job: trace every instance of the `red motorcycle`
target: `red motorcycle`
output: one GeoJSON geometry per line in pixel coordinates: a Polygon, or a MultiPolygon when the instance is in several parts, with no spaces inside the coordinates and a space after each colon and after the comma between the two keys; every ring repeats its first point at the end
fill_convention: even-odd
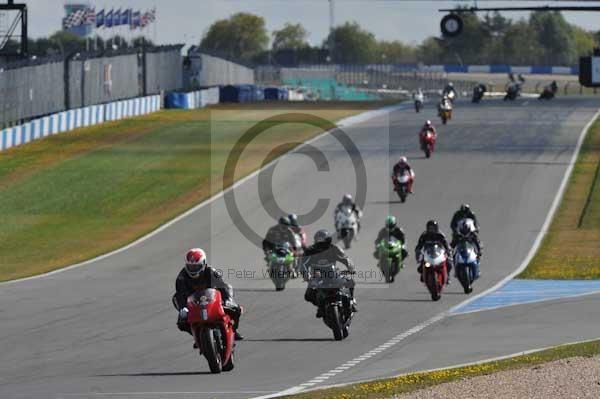
{"type": "Polygon", "coordinates": [[[420,133],[420,139],[421,149],[425,152],[425,156],[429,159],[432,153],[433,153],[436,141],[436,135],[432,130],[428,130],[425,132],[420,133]]]}
{"type": "Polygon", "coordinates": [[[233,359],[235,342],[234,337],[233,320],[225,311],[222,305],[221,296],[221,292],[215,289],[209,288],[208,289],[200,290],[189,296],[187,300],[187,305],[188,313],[187,320],[190,325],[192,334],[199,351],[208,361],[211,373],[219,373],[222,371],[231,371],[234,367],[233,359]]]}
{"type": "Polygon", "coordinates": [[[428,244],[423,249],[421,255],[421,268],[423,275],[423,280],[429,291],[433,301],[438,301],[441,297],[442,290],[447,280],[448,268],[447,264],[448,260],[448,255],[443,247],[438,244],[428,244]]]}

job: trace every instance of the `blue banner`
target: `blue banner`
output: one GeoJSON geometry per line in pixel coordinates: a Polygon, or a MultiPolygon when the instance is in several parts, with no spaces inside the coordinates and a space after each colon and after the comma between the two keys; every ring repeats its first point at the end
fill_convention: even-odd
{"type": "Polygon", "coordinates": [[[132,18],[131,29],[134,29],[141,26],[141,12],[139,11],[137,11],[132,13],[132,18]]]}
{"type": "Polygon", "coordinates": [[[121,18],[120,25],[131,25],[131,18],[132,10],[130,9],[126,9],[121,12],[121,18]]]}
{"type": "Polygon", "coordinates": [[[96,26],[97,28],[103,26],[105,21],[105,14],[104,10],[102,10],[97,13],[96,14],[96,26]]]}
{"type": "Polygon", "coordinates": [[[113,16],[113,26],[117,26],[120,25],[121,17],[121,9],[114,11],[113,16]]]}
{"type": "Polygon", "coordinates": [[[105,21],[105,26],[111,28],[109,27],[113,27],[113,10],[111,9],[107,14],[106,12],[105,21]]]}

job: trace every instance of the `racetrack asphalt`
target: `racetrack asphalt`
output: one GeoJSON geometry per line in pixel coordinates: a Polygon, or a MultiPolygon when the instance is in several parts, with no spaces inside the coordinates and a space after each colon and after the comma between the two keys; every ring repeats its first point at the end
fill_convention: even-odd
{"type": "MultiPolygon", "coordinates": [[[[315,308],[303,301],[304,283],[294,279],[284,291],[276,294],[270,281],[264,278],[262,252],[239,232],[220,197],[132,248],[81,267],[37,279],[0,285],[0,398],[90,398],[94,397],[241,398],[265,395],[300,385],[339,366],[467,299],[455,280],[439,302],[431,302],[425,288],[418,281],[412,249],[428,218],[437,218],[446,232],[453,211],[463,202],[470,203],[479,216],[484,246],[483,277],[475,284],[475,293],[490,287],[519,266],[542,227],[583,128],[598,110],[598,100],[587,98],[557,99],[553,101],[521,100],[509,103],[493,100],[474,105],[459,102],[448,126],[440,126],[431,105],[417,115],[412,109],[400,110],[344,129],[359,151],[351,157],[364,160],[367,176],[365,214],[359,239],[348,252],[358,267],[356,295],[360,305],[347,340],[335,343],[328,328],[314,316],[315,308]],[[234,285],[238,302],[246,306],[240,329],[247,338],[237,346],[236,368],[232,372],[210,376],[206,361],[193,351],[190,337],[175,328],[176,314],[170,302],[175,277],[181,267],[184,251],[197,245],[207,249],[210,262],[223,270],[225,279],[234,285]],[[411,255],[395,283],[389,286],[381,281],[372,256],[373,241],[387,214],[395,214],[406,232],[411,255]],[[415,194],[401,205],[391,190],[390,169],[399,156],[407,154],[416,172],[415,194]],[[417,131],[427,117],[438,126],[438,144],[432,159],[425,159],[418,148],[417,131]]],[[[450,317],[373,356],[360,365],[330,376],[326,385],[457,363],[514,352],[519,345],[545,346],[536,327],[519,329],[543,304],[534,304],[450,317]],[[478,318],[490,318],[486,326],[503,325],[504,340],[499,340],[480,326],[478,318]],[[442,341],[446,329],[462,339],[442,341]],[[472,333],[480,337],[475,343],[468,339],[472,333]]],[[[319,198],[331,199],[326,214],[306,228],[310,236],[322,227],[331,228],[333,207],[345,192],[355,193],[355,177],[350,155],[330,134],[312,142],[312,150],[319,149],[327,158],[329,171],[320,171],[306,154],[288,154],[273,166],[273,198],[255,176],[233,190],[245,222],[262,235],[274,221],[264,210],[276,201],[280,208],[301,214],[310,211],[319,198]]],[[[573,327],[573,323],[591,324],[589,306],[566,306],[563,310],[542,312],[553,320],[540,319],[539,328],[552,329],[557,339],[579,338],[587,329],[573,327]],[[575,332],[567,337],[559,334],[561,327],[575,332]]],[[[568,304],[597,299],[592,296],[558,302],[568,304]]]]}

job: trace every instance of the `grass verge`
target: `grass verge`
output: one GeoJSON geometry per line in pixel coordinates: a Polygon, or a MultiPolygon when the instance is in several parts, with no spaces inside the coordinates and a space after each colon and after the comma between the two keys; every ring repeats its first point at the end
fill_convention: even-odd
{"type": "Polygon", "coordinates": [[[519,277],[531,279],[600,279],[600,209],[600,119],[597,119],[591,127],[583,144],[561,203],[546,235],[534,258],[519,277]]]}
{"type": "Polygon", "coordinates": [[[409,374],[387,379],[378,380],[341,387],[317,390],[295,395],[285,396],[285,398],[296,399],[371,399],[388,398],[426,388],[436,385],[461,379],[490,374],[502,371],[533,366],[539,364],[572,357],[590,357],[600,354],[600,340],[589,341],[589,342],[560,346],[554,348],[501,360],[455,368],[451,368],[434,371],[409,374]]]}
{"type": "Polygon", "coordinates": [[[140,237],[222,189],[223,167],[234,144],[247,129],[270,116],[287,123],[283,125],[274,124],[246,148],[236,169],[235,180],[258,169],[273,148],[272,159],[296,145],[280,146],[287,143],[302,142],[320,133],[319,128],[303,124],[303,117],[284,115],[291,112],[317,116],[332,121],[385,105],[381,103],[285,103],[260,105],[223,105],[208,109],[188,111],[163,111],[146,116],[81,129],[11,149],[0,154],[0,281],[36,275],[82,261],[118,248],[140,237]]]}

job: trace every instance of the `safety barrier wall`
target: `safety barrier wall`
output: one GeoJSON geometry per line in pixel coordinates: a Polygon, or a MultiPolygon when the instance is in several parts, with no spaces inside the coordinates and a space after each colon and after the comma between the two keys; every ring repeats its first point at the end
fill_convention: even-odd
{"type": "Polygon", "coordinates": [[[11,127],[0,131],[0,151],[1,151],[52,135],[70,131],[77,128],[95,125],[108,121],[112,121],[133,116],[143,115],[160,110],[161,106],[160,95],[142,97],[70,110],[61,112],[31,121],[21,125],[11,127]]]}
{"type": "Polygon", "coordinates": [[[454,65],[439,65],[419,66],[417,70],[432,72],[459,73],[501,73],[534,74],[572,75],[578,75],[579,71],[579,66],[521,66],[499,65],[454,65]]]}
{"type": "Polygon", "coordinates": [[[187,93],[187,109],[191,109],[202,108],[208,105],[215,104],[219,104],[219,88],[217,87],[208,89],[202,90],[187,93]]]}

